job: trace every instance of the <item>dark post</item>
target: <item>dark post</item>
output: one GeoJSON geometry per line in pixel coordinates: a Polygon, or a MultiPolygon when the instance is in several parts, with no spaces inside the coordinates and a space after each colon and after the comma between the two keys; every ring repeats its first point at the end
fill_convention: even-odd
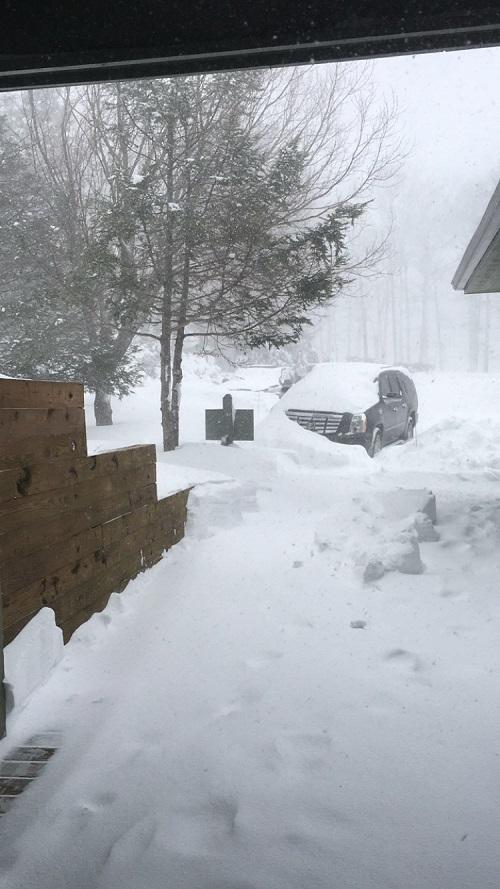
{"type": "Polygon", "coordinates": [[[233,412],[233,403],[231,394],[226,394],[223,398],[223,423],[221,444],[228,446],[233,443],[234,439],[233,412]]]}

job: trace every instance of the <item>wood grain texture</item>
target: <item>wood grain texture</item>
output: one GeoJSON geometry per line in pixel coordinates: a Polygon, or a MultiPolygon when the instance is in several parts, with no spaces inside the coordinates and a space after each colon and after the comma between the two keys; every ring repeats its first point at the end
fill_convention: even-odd
{"type": "Polygon", "coordinates": [[[80,432],[67,432],[57,435],[40,436],[36,435],[20,440],[4,441],[0,448],[0,471],[47,460],[55,460],[62,457],[85,457],[87,452],[86,432],[83,428],[80,432]]]}
{"type": "Polygon", "coordinates": [[[156,464],[156,450],[154,445],[144,445],[131,447],[86,457],[64,457],[60,459],[41,462],[25,461],[23,465],[0,471],[0,512],[2,512],[2,504],[15,500],[22,502],[24,498],[29,498],[50,491],[68,487],[73,487],[83,482],[127,472],[138,469],[150,464],[156,464]]]}
{"type": "Polygon", "coordinates": [[[25,408],[50,408],[75,407],[83,409],[84,405],[84,387],[81,383],[12,379],[2,379],[0,387],[0,409],[12,408],[16,409],[25,408]]]}
{"type": "Polygon", "coordinates": [[[94,613],[104,608],[111,594],[123,590],[131,578],[160,560],[163,553],[182,538],[185,526],[189,491],[182,491],[158,501],[156,483],[156,450],[154,445],[142,445],[91,456],[87,456],[82,388],[64,384],[62,390],[54,383],[28,385],[29,381],[0,381],[0,579],[2,590],[5,643],[10,642],[42,607],[52,607],[66,641],[76,629],[94,613]]]}
{"type": "Polygon", "coordinates": [[[85,432],[85,412],[80,408],[64,407],[66,408],[40,408],[0,409],[0,448],[23,440],[27,438],[40,437],[40,438],[63,434],[73,434],[85,432]]]}

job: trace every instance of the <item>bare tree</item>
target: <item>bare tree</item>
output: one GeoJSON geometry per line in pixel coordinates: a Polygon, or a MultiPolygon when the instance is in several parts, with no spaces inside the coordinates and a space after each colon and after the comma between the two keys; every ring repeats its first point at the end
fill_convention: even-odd
{"type": "MultiPolygon", "coordinates": [[[[202,336],[221,347],[230,341],[253,346],[265,341],[294,341],[307,321],[306,303],[299,313],[297,297],[285,273],[285,248],[297,263],[300,239],[335,215],[339,223],[343,213],[350,224],[370,189],[392,176],[401,152],[392,132],[394,108],[377,104],[368,89],[369,68],[334,66],[328,73],[305,69],[270,72],[256,72],[145,82],[128,87],[126,107],[131,124],[130,143],[140,174],[138,213],[143,268],[149,269],[149,324],[142,334],[159,338],[161,352],[161,399],[165,449],[178,444],[183,345],[187,337],[202,336]]],[[[339,241],[334,264],[330,242],[330,270],[333,274],[330,298],[355,274],[362,274],[377,263],[382,245],[371,245],[351,261],[339,241]]],[[[313,275],[313,256],[306,260],[303,240],[301,275],[313,275]]]]}

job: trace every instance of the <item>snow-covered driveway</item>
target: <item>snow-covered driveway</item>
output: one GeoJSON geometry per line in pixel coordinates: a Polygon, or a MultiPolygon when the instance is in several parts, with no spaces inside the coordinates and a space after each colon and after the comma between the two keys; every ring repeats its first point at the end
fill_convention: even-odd
{"type": "Polygon", "coordinates": [[[201,483],[192,498],[189,534],[170,554],[76,633],[48,683],[17,718],[0,751],[38,730],[61,729],[63,747],[0,825],[1,887],[12,889],[294,889],[498,889],[500,858],[498,838],[500,774],[499,665],[500,488],[493,459],[484,457],[482,468],[461,465],[446,473],[436,456],[437,440],[392,449],[373,462],[353,456],[337,464],[308,432],[286,449],[276,447],[277,426],[270,425],[260,444],[246,447],[185,446],[160,465],[160,481],[167,490],[170,473],[194,474],[201,483]],[[380,515],[381,492],[399,487],[430,487],[437,493],[439,541],[419,543],[425,572],[405,575],[394,569],[367,583],[362,574],[370,556],[400,545],[401,525],[380,515]]]}

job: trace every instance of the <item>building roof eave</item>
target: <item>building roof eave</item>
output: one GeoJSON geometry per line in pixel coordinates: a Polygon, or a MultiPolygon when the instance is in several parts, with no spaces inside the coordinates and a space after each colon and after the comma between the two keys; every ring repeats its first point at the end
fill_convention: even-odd
{"type": "Polygon", "coordinates": [[[453,288],[467,293],[500,292],[500,180],[482,218],[466,249],[452,281],[453,288]]]}

